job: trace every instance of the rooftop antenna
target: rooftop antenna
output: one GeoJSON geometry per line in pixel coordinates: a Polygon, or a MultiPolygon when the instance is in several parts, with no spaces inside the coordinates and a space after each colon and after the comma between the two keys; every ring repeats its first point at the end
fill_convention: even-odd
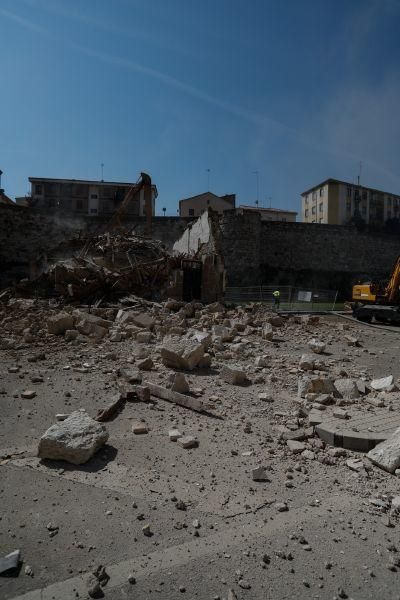
{"type": "Polygon", "coordinates": [[[272,205],[272,198],[273,197],[269,196],[266,198],[269,204],[269,208],[271,209],[272,205]]]}
{"type": "Polygon", "coordinates": [[[0,169],[0,192],[3,192],[1,184],[1,177],[3,173],[2,169],[1,171],[0,169]]]}
{"type": "Polygon", "coordinates": [[[359,174],[357,178],[358,182],[358,186],[360,186],[360,182],[362,167],[362,161],[360,161],[359,166],[359,174]]]}
{"type": "Polygon", "coordinates": [[[255,203],[258,208],[259,200],[259,172],[260,171],[256,170],[252,173],[256,175],[256,199],[255,203]]]}
{"type": "Polygon", "coordinates": [[[102,161],[101,166],[101,180],[103,183],[104,179],[103,176],[104,168],[104,164],[102,161]]]}
{"type": "Polygon", "coordinates": [[[207,191],[210,191],[210,172],[211,172],[210,168],[208,168],[206,169],[207,175],[207,191]]]}

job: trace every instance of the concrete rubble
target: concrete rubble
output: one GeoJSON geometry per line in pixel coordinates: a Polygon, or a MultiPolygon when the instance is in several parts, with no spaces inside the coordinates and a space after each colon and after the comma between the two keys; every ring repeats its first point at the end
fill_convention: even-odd
{"type": "Polygon", "coordinates": [[[1,347],[0,396],[4,419],[0,463],[4,476],[0,497],[6,509],[2,522],[3,557],[20,547],[27,563],[6,589],[5,599],[56,583],[62,587],[71,577],[79,596],[124,598],[131,588],[139,598],[161,597],[238,598],[291,597],[286,581],[296,588],[296,597],[389,597],[400,568],[395,537],[400,521],[399,485],[400,467],[399,427],[400,409],[398,355],[390,333],[340,321],[337,316],[279,316],[260,303],[235,306],[183,302],[172,298],[154,302],[132,295],[122,301],[105,300],[100,306],[64,303],[54,299],[6,298],[0,305],[1,347]],[[14,495],[16,484],[22,486],[17,505],[14,495]],[[177,564],[162,562],[168,551],[177,564]],[[106,564],[110,582],[99,568],[106,564]],[[365,565],[378,576],[367,577],[365,565]],[[362,452],[354,448],[357,441],[364,445],[362,452]],[[56,561],[55,550],[65,558],[56,561]],[[352,559],[357,569],[348,570],[352,559]]]}
{"type": "Polygon", "coordinates": [[[105,427],[94,420],[86,413],[82,411],[75,411],[66,419],[51,426],[43,435],[40,439],[38,449],[38,456],[42,459],[63,460],[78,465],[87,462],[106,442],[108,438],[108,433],[105,427]]]}

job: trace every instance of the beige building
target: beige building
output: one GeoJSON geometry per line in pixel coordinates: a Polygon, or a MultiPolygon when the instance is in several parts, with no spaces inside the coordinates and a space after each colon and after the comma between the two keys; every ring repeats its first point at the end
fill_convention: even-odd
{"type": "MultiPolygon", "coordinates": [[[[28,177],[31,184],[31,195],[29,199],[29,206],[45,209],[51,212],[65,212],[77,215],[102,216],[111,216],[121,204],[127,193],[132,187],[138,187],[137,183],[127,182],[129,183],[89,180],[61,179],[34,177],[28,177]]],[[[145,216],[145,207],[144,190],[142,189],[132,200],[127,211],[127,216],[145,216]]],[[[156,186],[152,184],[152,213],[155,214],[155,200],[158,195],[156,186]]]]}
{"type": "Polygon", "coordinates": [[[354,218],[362,218],[367,224],[382,225],[389,219],[399,216],[400,202],[400,196],[395,194],[334,179],[327,180],[309,189],[301,194],[302,200],[301,214],[303,222],[342,225],[348,224],[354,218]]]}
{"type": "Polygon", "coordinates": [[[219,196],[211,192],[206,192],[195,196],[180,200],[179,203],[179,215],[182,217],[198,217],[206,210],[210,208],[220,214],[227,210],[231,210],[235,208],[236,196],[235,194],[228,194],[223,196],[219,196]]]}
{"type": "Polygon", "coordinates": [[[245,212],[256,212],[260,214],[262,221],[272,221],[295,222],[298,213],[294,211],[287,210],[275,208],[262,208],[244,205],[240,205],[237,209],[238,214],[242,214],[245,212]]]}

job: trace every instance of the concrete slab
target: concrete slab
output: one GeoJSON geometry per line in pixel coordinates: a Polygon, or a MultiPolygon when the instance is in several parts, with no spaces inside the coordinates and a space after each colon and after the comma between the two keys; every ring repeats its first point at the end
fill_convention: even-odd
{"type": "Polygon", "coordinates": [[[369,451],[379,443],[387,439],[400,425],[400,414],[382,409],[376,408],[373,412],[349,411],[349,417],[346,421],[335,417],[331,413],[324,416],[322,422],[316,426],[316,432],[322,440],[331,445],[357,451],[369,451]]]}

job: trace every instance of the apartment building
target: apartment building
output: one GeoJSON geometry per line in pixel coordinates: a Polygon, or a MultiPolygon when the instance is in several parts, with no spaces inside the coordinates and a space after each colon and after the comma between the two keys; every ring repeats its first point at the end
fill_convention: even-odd
{"type": "Polygon", "coordinates": [[[400,204],[400,196],[380,190],[334,179],[328,179],[300,194],[302,199],[301,213],[303,222],[312,223],[343,225],[350,223],[353,218],[362,218],[366,223],[379,226],[384,224],[389,219],[399,216],[400,204]]]}
{"type": "MultiPolygon", "coordinates": [[[[29,200],[29,205],[38,208],[46,209],[50,212],[56,212],[71,213],[75,215],[102,216],[111,216],[121,203],[129,189],[138,184],[130,182],[126,183],[105,181],[28,177],[31,184],[31,194],[29,200]]],[[[142,189],[132,200],[127,211],[127,216],[145,216],[144,197],[144,190],[142,189]]],[[[152,213],[155,214],[155,200],[158,194],[156,186],[152,184],[152,213]]]]}

